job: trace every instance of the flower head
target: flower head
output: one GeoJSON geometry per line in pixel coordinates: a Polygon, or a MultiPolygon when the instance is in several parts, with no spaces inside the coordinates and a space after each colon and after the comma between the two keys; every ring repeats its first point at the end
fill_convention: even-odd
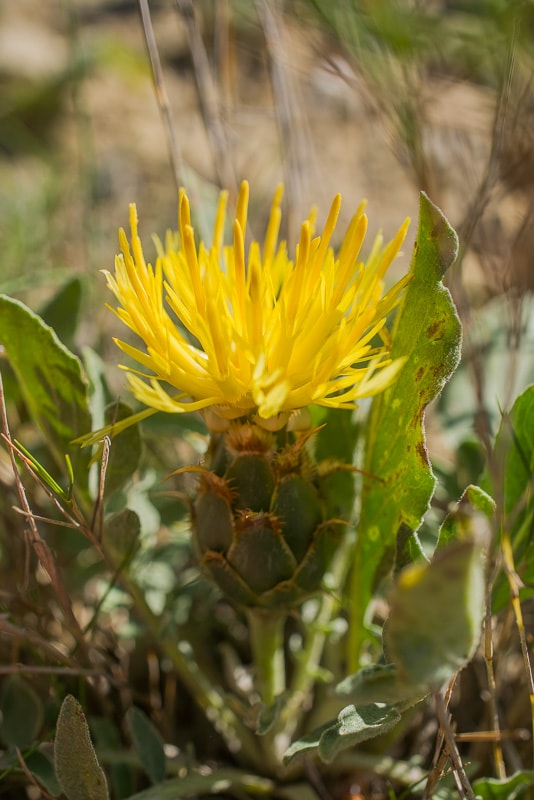
{"type": "Polygon", "coordinates": [[[279,240],[281,186],[275,195],[262,248],[255,240],[245,249],[249,184],[241,185],[233,226],[233,244],[223,245],[227,192],[220,195],[211,245],[196,244],[187,195],[181,190],[179,200],[179,232],[167,235],[165,247],[156,239],[158,254],[155,266],[146,263],[137,229],[136,206],[130,206],[131,247],[122,228],[119,235],[122,254],[116,257],[115,276],[106,271],[107,281],[119,304],[114,313],[145,343],[143,350],[117,339],[116,344],[143,369],[126,368],[131,391],[145,405],[171,413],[213,408],[221,417],[232,418],[253,414],[265,421],[312,404],[335,407],[354,407],[358,399],[378,394],[390,384],[402,365],[402,360],[390,361],[385,323],[387,315],[398,304],[406,277],[384,294],[384,276],[405,238],[408,219],[385,247],[379,235],[365,263],[358,259],[367,225],[363,202],[354,215],[337,254],[330,245],[342,201],[339,195],[334,199],[322,235],[314,235],[314,213],[303,223],[294,259],[289,258],[285,242],[279,240]]]}

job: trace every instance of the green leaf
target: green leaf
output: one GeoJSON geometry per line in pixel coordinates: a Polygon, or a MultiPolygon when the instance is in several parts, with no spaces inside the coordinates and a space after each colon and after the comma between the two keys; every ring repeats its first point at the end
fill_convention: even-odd
{"type": "Polygon", "coordinates": [[[70,454],[79,487],[86,487],[90,453],[82,451],[71,443],[74,438],[90,430],[91,424],[87,396],[87,386],[79,361],[59,340],[54,331],[22,303],[6,296],[0,296],[0,338],[18,380],[25,403],[31,416],[42,431],[58,465],[65,469],[65,454],[70,454]]]}
{"type": "Polygon", "coordinates": [[[384,649],[387,659],[397,666],[400,679],[411,685],[437,690],[471,659],[479,643],[485,607],[485,581],[484,560],[481,546],[473,541],[463,541],[438,549],[430,563],[425,562],[408,566],[400,573],[390,598],[390,615],[384,628],[384,649]]]}
{"type": "Polygon", "coordinates": [[[143,768],[153,783],[157,784],[164,780],[166,771],[166,763],[163,739],[153,724],[142,710],[136,707],[132,707],[127,714],[127,720],[134,745],[140,757],[143,768]]]}
{"type": "MultiPolygon", "coordinates": [[[[138,424],[129,427],[116,436],[112,436],[108,465],[106,471],[105,496],[108,497],[123,486],[134,473],[138,466],[141,453],[141,437],[138,424]]],[[[106,424],[112,424],[130,417],[133,413],[131,407],[124,403],[114,403],[107,407],[105,416],[106,424]]]]}
{"type": "Polygon", "coordinates": [[[393,664],[377,664],[360,670],[356,673],[344,679],[336,688],[336,694],[351,702],[357,706],[366,703],[373,703],[402,704],[403,708],[413,705],[424,698],[428,692],[414,687],[399,679],[397,666],[393,664]]]}
{"type": "Polygon", "coordinates": [[[473,790],[479,800],[517,800],[522,797],[531,799],[534,786],[534,771],[523,770],[509,777],[501,780],[490,778],[482,778],[473,782],[473,790]]]}
{"type": "MultiPolygon", "coordinates": [[[[534,471],[534,386],[530,386],[517,398],[509,414],[504,416],[501,425],[495,444],[495,457],[500,460],[501,456],[504,464],[504,508],[506,515],[514,515],[528,488],[532,490],[534,471]]],[[[534,506],[534,499],[531,490],[527,505],[522,513],[528,513],[528,509],[534,506]]]]}
{"type": "Polygon", "coordinates": [[[62,793],[61,788],[57,780],[52,762],[45,754],[38,750],[34,750],[25,759],[25,763],[32,774],[51,796],[57,797],[62,793]]]}
{"type": "Polygon", "coordinates": [[[40,315],[43,321],[54,330],[58,338],[68,347],[73,347],[81,304],[81,280],[77,276],[67,282],[40,311],[40,315]]]}
{"type": "Polygon", "coordinates": [[[294,742],[284,754],[284,763],[288,764],[298,757],[316,754],[324,761],[328,763],[332,761],[339,752],[369,739],[374,738],[388,731],[400,721],[401,715],[397,708],[379,703],[375,703],[357,707],[351,704],[339,712],[337,719],[322,726],[308,735],[294,742]]]}
{"type": "Polygon", "coordinates": [[[440,211],[422,193],[418,234],[411,266],[411,279],[397,314],[392,343],[392,358],[406,358],[406,362],[393,386],[374,399],[369,421],[366,445],[359,531],[352,574],[349,646],[349,661],[356,669],[364,636],[363,619],[380,569],[383,573],[393,564],[397,535],[403,530],[414,536],[427,510],[435,488],[435,479],[431,469],[425,443],[424,414],[426,406],[440,391],[458,364],[460,353],[461,327],[449,292],[442,283],[444,273],[454,260],[457,252],[457,236],[440,211]]]}
{"type": "MultiPolygon", "coordinates": [[[[510,412],[504,415],[496,439],[492,461],[500,468],[487,477],[487,481],[495,497],[501,498],[504,509],[504,528],[510,536],[516,572],[520,574],[524,588],[521,589],[521,599],[533,595],[534,573],[534,560],[530,557],[534,536],[534,386],[530,386],[516,399],[510,412]]],[[[501,573],[495,584],[493,596],[493,607],[495,611],[502,609],[508,601],[510,593],[508,579],[501,573]]]]}
{"type": "Polygon", "coordinates": [[[41,700],[30,684],[18,675],[12,675],[7,677],[3,685],[0,706],[1,716],[0,737],[6,745],[24,749],[28,747],[37,739],[44,720],[44,712],[41,700]]]}
{"type": "Polygon", "coordinates": [[[68,800],[109,800],[107,785],[104,773],[98,762],[91,740],[88,725],[81,706],[72,695],[67,695],[64,700],[58,717],[54,749],[55,753],[55,770],[58,781],[68,800]]]}

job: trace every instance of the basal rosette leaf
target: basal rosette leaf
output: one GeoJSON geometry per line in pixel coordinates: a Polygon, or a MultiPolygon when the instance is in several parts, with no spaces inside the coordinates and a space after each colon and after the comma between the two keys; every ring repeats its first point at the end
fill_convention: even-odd
{"type": "Polygon", "coordinates": [[[391,354],[392,358],[407,358],[396,382],[373,400],[367,436],[360,517],[351,584],[351,624],[349,651],[351,666],[356,669],[364,634],[363,621],[366,608],[371,598],[378,571],[392,566],[399,534],[410,538],[420,525],[434,491],[435,483],[426,448],[424,424],[425,408],[438,394],[457,366],[460,357],[461,327],[450,293],[442,282],[445,271],[454,261],[457,251],[457,236],[441,212],[425,195],[421,194],[419,227],[411,267],[412,277],[397,314],[391,354]]]}
{"type": "Polygon", "coordinates": [[[336,719],[329,722],[293,743],[284,754],[284,764],[289,764],[294,760],[301,757],[316,755],[324,762],[329,763],[342,751],[355,745],[386,733],[400,721],[402,715],[395,706],[378,703],[371,703],[361,706],[349,705],[341,709],[336,719]]]}

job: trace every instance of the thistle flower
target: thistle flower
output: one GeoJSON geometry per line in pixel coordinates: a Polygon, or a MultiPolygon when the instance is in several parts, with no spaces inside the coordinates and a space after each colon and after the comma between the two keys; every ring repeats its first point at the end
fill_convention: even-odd
{"type": "Polygon", "coordinates": [[[408,219],[386,247],[378,236],[365,263],[358,259],[367,227],[363,201],[355,213],[337,253],[330,247],[342,199],[335,196],[322,235],[314,235],[314,212],[303,224],[293,260],[289,257],[285,241],[279,242],[281,187],[275,194],[262,248],[255,240],[245,249],[249,184],[241,184],[233,226],[233,244],[223,245],[227,192],[220,194],[211,245],[196,244],[187,195],[179,192],[178,234],[167,233],[165,247],[156,239],[158,256],[155,265],[146,264],[138,231],[136,206],[130,205],[131,247],[122,228],[119,235],[122,254],[116,257],[115,276],[105,271],[108,285],[120,305],[114,310],[119,319],[144,342],[144,350],[116,338],[117,345],[141,367],[124,366],[132,393],[143,404],[169,413],[212,408],[220,418],[231,419],[250,415],[262,424],[280,420],[283,425],[290,413],[311,404],[352,409],[360,398],[372,396],[384,390],[394,379],[403,362],[389,358],[386,316],[398,304],[406,277],[384,294],[384,276],[405,238],[408,219]]]}
{"type": "Polygon", "coordinates": [[[285,242],[279,242],[281,188],[275,193],[263,246],[253,240],[245,252],[248,198],[248,184],[241,184],[230,247],[223,245],[227,192],[220,195],[211,245],[196,244],[187,195],[179,193],[179,233],[167,235],[165,247],[158,241],[155,267],[146,263],[138,234],[136,206],[130,206],[131,245],[122,229],[114,276],[106,272],[108,284],[119,304],[115,314],[144,342],[145,350],[118,339],[116,344],[141,367],[125,367],[133,394],[148,407],[168,412],[203,410],[212,433],[203,465],[189,468],[201,476],[192,506],[192,538],[201,566],[229,599],[242,606],[276,612],[293,607],[320,587],[340,534],[340,522],[323,489],[322,478],[340,465],[317,464],[307,444],[313,431],[276,433],[310,404],[346,408],[387,388],[402,365],[402,359],[390,360],[385,320],[398,302],[407,277],[384,293],[384,276],[405,238],[408,220],[385,247],[378,236],[365,263],[358,259],[368,223],[361,203],[336,254],[331,244],[342,198],[334,198],[322,235],[314,236],[314,213],[303,223],[294,259],[289,258],[285,242]]]}

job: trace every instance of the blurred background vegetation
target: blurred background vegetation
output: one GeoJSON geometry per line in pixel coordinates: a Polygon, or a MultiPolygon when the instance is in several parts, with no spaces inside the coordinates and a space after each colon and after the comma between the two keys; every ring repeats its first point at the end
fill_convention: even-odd
{"type": "MultiPolygon", "coordinates": [[[[285,182],[284,234],[294,243],[301,220],[317,205],[319,227],[335,192],[343,195],[340,232],[363,196],[369,200],[370,233],[392,234],[407,214],[416,220],[421,189],[440,206],[460,235],[460,257],[447,278],[464,326],[464,362],[427,420],[431,454],[441,481],[436,514],[482,473],[502,412],[534,378],[534,85],[534,4],[529,0],[180,0],[151,0],[151,22],[164,82],[156,93],[147,42],[150,30],[135,0],[2,0],[0,8],[0,292],[19,298],[50,321],[68,346],[90,359],[96,376],[102,369],[115,391],[121,388],[111,336],[116,322],[105,308],[104,280],[98,270],[112,267],[119,226],[126,224],[129,202],[137,202],[143,239],[175,226],[177,185],[186,185],[201,229],[208,226],[220,186],[234,195],[242,178],[251,182],[252,225],[261,234],[275,186],[285,182]]],[[[189,581],[186,525],[174,525],[174,547],[168,546],[168,531],[185,508],[180,496],[163,495],[159,481],[165,469],[190,461],[201,448],[202,425],[189,421],[182,441],[169,445],[170,421],[152,423],[135,487],[128,499],[143,521],[146,550],[138,571],[154,609],[179,596],[174,611],[186,629],[207,624],[197,583],[189,581]],[[172,583],[181,569],[181,587],[172,583]]],[[[64,653],[73,645],[43,574],[28,577],[27,553],[13,505],[13,479],[5,452],[0,451],[1,515],[0,602],[20,623],[19,635],[0,630],[2,662],[35,662],[45,640],[64,653]]],[[[98,631],[94,644],[103,661],[128,659],[129,690],[154,711],[160,682],[153,654],[134,628],[112,582],[106,583],[90,551],[55,531],[49,537],[58,552],[79,617],[98,631]],[[124,652],[115,650],[118,630],[130,643],[124,652]]],[[[510,726],[528,726],[528,704],[514,704],[514,686],[522,680],[513,645],[509,663],[510,726]]],[[[28,418],[6,371],[5,383],[12,429],[18,439],[30,436],[28,418]]],[[[182,745],[170,711],[158,710],[166,735],[182,745]]],[[[429,744],[414,734],[402,749],[428,756],[429,744]]],[[[225,619],[209,621],[211,633],[228,625],[232,610],[224,608],[225,619]]],[[[54,720],[58,705],[50,690],[47,715],[54,720]]],[[[415,230],[397,269],[405,271],[415,230]]],[[[243,632],[235,621],[235,647],[243,647],[243,632]]],[[[38,691],[47,696],[46,679],[39,678],[38,691]]],[[[109,711],[104,694],[100,695],[102,717],[109,711]]],[[[187,715],[190,700],[177,700],[187,715]]],[[[47,505],[36,489],[36,504],[47,505]]]]}
{"type": "MultiPolygon", "coordinates": [[[[252,218],[260,231],[274,186],[283,179],[286,186],[285,234],[294,241],[300,222],[314,204],[323,218],[336,191],[343,194],[342,222],[348,220],[361,197],[368,197],[371,234],[382,227],[388,236],[406,215],[417,217],[417,193],[423,189],[444,211],[461,236],[462,253],[449,282],[467,330],[466,354],[501,335],[512,348],[514,372],[525,370],[515,359],[533,281],[531,268],[534,170],[532,64],[534,13],[531,1],[479,0],[473,2],[362,0],[270,2],[229,0],[182,2],[155,0],[150,9],[172,128],[174,164],[169,156],[169,128],[158,106],[137,1],[85,0],[39,3],[0,4],[0,196],[2,259],[0,288],[37,306],[75,275],[83,287],[82,321],[77,345],[91,343],[113,323],[102,307],[103,281],[97,271],[112,265],[118,227],[126,223],[128,202],[138,203],[144,237],[175,224],[177,182],[186,185],[199,215],[209,218],[219,185],[234,190],[245,176],[252,185],[252,218]]],[[[493,384],[488,393],[506,406],[517,387],[514,376],[506,376],[504,397],[493,384]]]]}

